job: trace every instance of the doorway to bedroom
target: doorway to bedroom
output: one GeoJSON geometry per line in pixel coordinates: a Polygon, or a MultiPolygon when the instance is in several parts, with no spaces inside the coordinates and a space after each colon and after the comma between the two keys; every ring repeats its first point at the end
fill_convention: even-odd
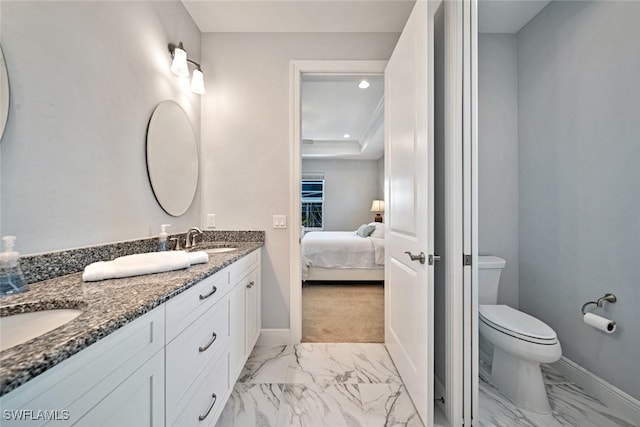
{"type": "Polygon", "coordinates": [[[384,74],[366,72],[341,74],[302,73],[300,85],[300,167],[301,279],[302,319],[301,342],[384,342],[384,74]]]}

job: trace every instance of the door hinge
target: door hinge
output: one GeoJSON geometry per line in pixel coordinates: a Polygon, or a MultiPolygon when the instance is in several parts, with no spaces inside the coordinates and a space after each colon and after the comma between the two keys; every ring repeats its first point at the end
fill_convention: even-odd
{"type": "Polygon", "coordinates": [[[472,264],[472,256],[467,254],[464,254],[463,257],[463,266],[471,266],[472,264]]]}

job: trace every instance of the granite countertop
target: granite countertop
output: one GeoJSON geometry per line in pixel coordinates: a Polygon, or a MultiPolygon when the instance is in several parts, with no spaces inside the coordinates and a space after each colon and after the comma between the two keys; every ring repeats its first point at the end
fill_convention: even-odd
{"type": "MultiPolygon", "coordinates": [[[[3,297],[0,301],[0,316],[54,308],[78,308],[84,311],[80,316],[58,328],[24,343],[0,352],[0,396],[4,395],[139,317],[253,251],[263,246],[264,242],[240,242],[231,244],[237,251],[209,255],[209,262],[170,272],[93,282],[82,282],[82,273],[75,273],[31,284],[29,292],[3,297]]],[[[210,242],[206,247],[214,246],[215,242],[210,242]]],[[[230,246],[229,242],[224,242],[223,246],[230,246]]]]}

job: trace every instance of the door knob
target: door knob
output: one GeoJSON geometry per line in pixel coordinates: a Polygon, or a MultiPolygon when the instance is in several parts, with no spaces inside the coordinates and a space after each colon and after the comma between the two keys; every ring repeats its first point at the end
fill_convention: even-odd
{"type": "Polygon", "coordinates": [[[418,255],[414,255],[410,252],[409,251],[405,251],[405,253],[409,256],[412,261],[418,261],[422,264],[424,264],[426,259],[424,252],[420,252],[420,254],[418,255]]]}

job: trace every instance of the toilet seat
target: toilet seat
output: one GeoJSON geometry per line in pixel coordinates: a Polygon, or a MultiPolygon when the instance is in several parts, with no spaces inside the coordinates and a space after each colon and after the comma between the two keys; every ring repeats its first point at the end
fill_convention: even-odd
{"type": "Polygon", "coordinates": [[[519,340],[541,345],[554,345],[558,343],[557,335],[548,325],[536,318],[505,305],[479,305],[479,316],[481,321],[487,326],[500,332],[508,335],[519,340]]]}

